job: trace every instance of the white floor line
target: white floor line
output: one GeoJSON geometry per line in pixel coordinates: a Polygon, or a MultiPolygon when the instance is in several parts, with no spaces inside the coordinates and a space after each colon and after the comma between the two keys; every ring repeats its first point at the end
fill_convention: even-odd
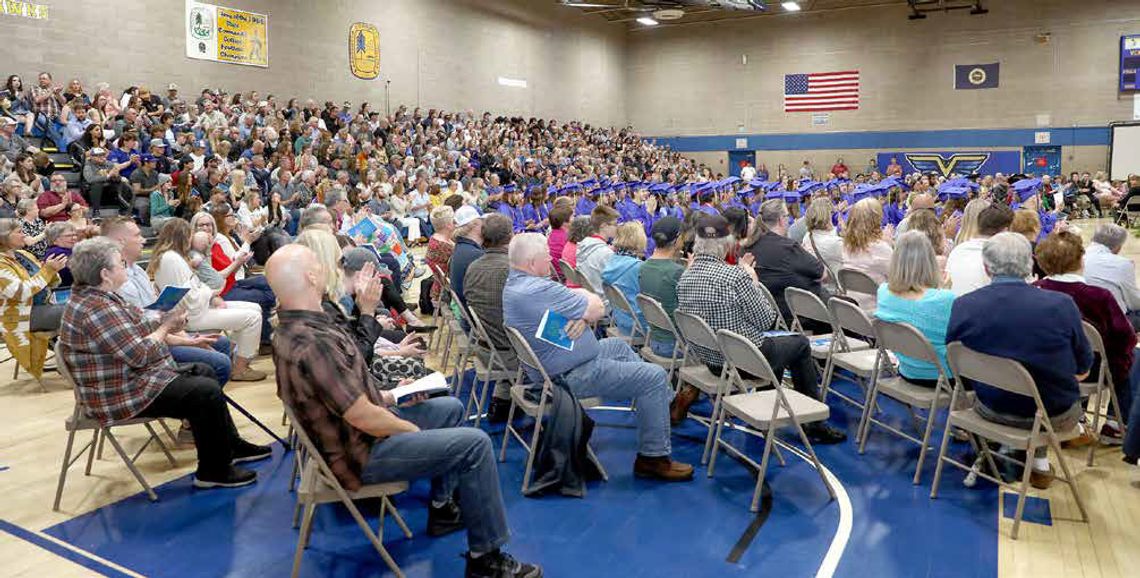
{"type": "MultiPolygon", "coordinates": [[[[851,534],[853,521],[853,508],[845,488],[837,477],[825,466],[821,463],[823,475],[827,478],[831,486],[835,491],[840,513],[840,517],[837,529],[826,554],[816,574],[816,578],[832,578],[844,553],[851,534]]],[[[814,467],[809,455],[796,447],[777,441],[779,445],[804,459],[809,467],[814,467]]]]}

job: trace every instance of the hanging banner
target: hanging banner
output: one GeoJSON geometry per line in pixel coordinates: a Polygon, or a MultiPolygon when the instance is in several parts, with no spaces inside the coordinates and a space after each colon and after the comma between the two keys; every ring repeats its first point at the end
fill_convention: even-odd
{"type": "Polygon", "coordinates": [[[0,14],[22,17],[32,19],[47,20],[49,16],[49,5],[41,4],[16,0],[0,0],[0,14]]]}
{"type": "Polygon", "coordinates": [[[266,15],[186,0],[186,55],[191,58],[236,64],[268,67],[268,19],[266,15]]]}
{"type": "Polygon", "coordinates": [[[968,152],[954,151],[952,152],[881,152],[877,154],[877,163],[880,171],[884,174],[892,159],[902,166],[904,174],[918,172],[949,177],[953,175],[966,176],[973,174],[990,175],[997,173],[1012,174],[1019,172],[1021,168],[1021,154],[1017,151],[984,151],[968,152]]]}
{"type": "Polygon", "coordinates": [[[358,22],[351,25],[349,33],[349,57],[350,71],[355,77],[366,80],[374,79],[378,77],[380,69],[380,56],[379,31],[375,25],[358,22]]]}

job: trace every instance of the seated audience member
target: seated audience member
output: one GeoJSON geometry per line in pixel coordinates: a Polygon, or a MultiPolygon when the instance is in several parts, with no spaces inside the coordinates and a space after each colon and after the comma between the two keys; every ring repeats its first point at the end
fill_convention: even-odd
{"type": "Polygon", "coordinates": [[[49,189],[38,196],[36,202],[40,212],[40,217],[47,223],[63,222],[69,220],[69,213],[73,206],[78,205],[87,206],[86,201],[76,192],[68,191],[66,177],[61,173],[57,173],[51,176],[49,189]]]}
{"type": "MultiPolygon", "coordinates": [[[[644,338],[644,332],[648,328],[635,298],[640,291],[640,270],[642,266],[647,244],[644,226],[640,222],[632,221],[619,225],[613,244],[614,255],[608,260],[602,273],[602,282],[613,286],[624,294],[638,320],[642,332],[639,337],[644,338]]],[[[632,335],[633,319],[623,311],[614,308],[613,314],[615,324],[623,335],[632,335]]]]}
{"type": "Polygon", "coordinates": [[[551,267],[546,239],[540,234],[526,233],[514,236],[509,247],[510,271],[503,292],[504,325],[517,329],[525,337],[551,379],[563,380],[577,398],[602,397],[609,399],[634,399],[638,424],[638,453],[634,465],[634,475],[669,481],[691,480],[693,466],[671,460],[669,409],[672,393],[663,368],[644,362],[624,341],[614,338],[597,340],[587,326],[604,316],[605,308],[601,298],[583,289],[571,290],[549,279],[551,267]],[[575,343],[570,352],[533,337],[546,311],[555,311],[570,320],[564,330],[575,343]]]}
{"type": "MultiPolygon", "coordinates": [[[[1009,228],[1010,231],[1025,236],[1035,250],[1038,239],[1041,233],[1041,222],[1037,212],[1034,210],[1024,208],[1013,211],[1014,215],[1009,228]]],[[[1034,253],[1034,263],[1032,276],[1035,278],[1041,278],[1045,276],[1044,271],[1039,267],[1036,257],[1036,253],[1034,253]]]]}
{"type": "Polygon", "coordinates": [[[17,214],[19,223],[25,236],[23,248],[38,259],[43,259],[47,248],[46,233],[46,223],[39,216],[39,209],[35,199],[25,198],[17,203],[17,214]]]}
{"type": "MultiPolygon", "coordinates": [[[[1082,317],[1096,328],[1104,342],[1110,374],[1121,406],[1121,412],[1127,415],[1132,402],[1130,377],[1137,340],[1135,332],[1109,290],[1087,284],[1082,274],[1082,261],[1085,253],[1081,239],[1077,234],[1062,230],[1047,236],[1036,248],[1037,261],[1047,276],[1034,283],[1037,287],[1067,294],[1073,299],[1081,313],[1082,317]]],[[[1105,424],[1101,432],[1102,440],[1109,439],[1116,445],[1122,441],[1122,429],[1116,419],[1105,424]]],[[[1094,363],[1091,379],[1097,378],[1099,364],[1094,363]]]]}
{"type": "Polygon", "coordinates": [[[250,362],[257,354],[261,323],[261,309],[256,304],[238,301],[227,302],[218,296],[197,277],[190,265],[191,233],[190,224],[180,218],[167,222],[159,234],[148,267],[148,273],[154,278],[158,291],[170,286],[189,288],[189,293],[182,299],[188,314],[187,327],[192,331],[229,331],[237,344],[230,381],[262,381],[267,375],[250,367],[250,362]]]}
{"type": "MultiPolygon", "coordinates": [[[[750,237],[744,245],[744,249],[753,256],[758,279],[772,294],[778,308],[785,320],[793,319],[785,298],[785,290],[789,287],[801,288],[817,295],[825,302],[831,296],[823,289],[822,282],[825,271],[823,263],[787,236],[787,208],[784,200],[772,199],[762,203],[750,237]]],[[[824,329],[820,331],[830,331],[830,328],[824,329]]]]}
{"type": "Polygon", "coordinates": [[[922,210],[909,215],[909,230],[923,233],[929,241],[934,251],[940,280],[945,279],[945,268],[947,256],[952,248],[952,244],[948,239],[948,235],[954,235],[956,223],[949,219],[940,223],[936,214],[933,210],[922,210]],[[948,234],[946,228],[951,228],[948,234]]]}
{"type": "Polygon", "coordinates": [[[616,234],[620,214],[614,209],[605,205],[598,205],[590,214],[590,234],[577,244],[575,268],[593,285],[592,289],[602,291],[602,274],[607,263],[615,253],[609,244],[616,234]]]}
{"type": "MultiPolygon", "coordinates": [[[[815,198],[808,207],[805,216],[805,235],[800,245],[806,251],[824,264],[825,268],[823,284],[827,291],[834,293],[837,288],[836,281],[832,278],[842,266],[842,254],[843,240],[837,233],[832,220],[834,213],[832,202],[826,198],[815,198]]],[[[765,275],[760,274],[762,282],[765,275]]]]}
{"type": "MultiPolygon", "coordinates": [[[[136,263],[142,254],[145,240],[132,218],[119,216],[106,220],[101,224],[101,235],[118,243],[127,269],[127,280],[115,292],[130,304],[142,309],[157,301],[158,294],[147,273],[136,263]]],[[[217,381],[223,386],[228,382],[231,371],[231,345],[228,338],[217,333],[195,334],[180,332],[168,334],[165,341],[176,363],[200,362],[209,365],[214,371],[217,381]]]]}
{"type": "MultiPolygon", "coordinates": [[[[220,295],[225,285],[229,271],[219,271],[213,267],[211,256],[211,248],[214,243],[214,238],[207,231],[195,231],[191,238],[190,264],[198,278],[217,295],[220,295]]],[[[234,261],[230,267],[240,266],[242,261],[234,261]]]]}
{"type": "MultiPolygon", "coordinates": [[[[767,336],[763,333],[774,329],[778,312],[760,292],[752,253],[745,253],[736,266],[728,265],[723,258],[737,242],[729,230],[727,221],[719,215],[701,214],[696,221],[692,264],[680,277],[677,287],[678,310],[698,316],[705,320],[714,331],[725,329],[741,334],[756,344],[771,366],[776,375],[783,375],[786,368],[791,371],[795,390],[814,398],[819,397],[817,369],[812,357],[808,339],[802,335],[767,336]]],[[[842,433],[822,422],[804,425],[805,434],[815,443],[839,443],[847,437],[842,433]]],[[[686,418],[688,406],[699,397],[699,391],[687,386],[680,392],[671,417],[675,423],[686,418]]],[[[693,345],[693,350],[716,375],[720,373],[725,361],[720,353],[693,345]]]]}
{"type": "MultiPolygon", "coordinates": [[[[590,235],[591,225],[591,219],[587,216],[579,216],[573,218],[571,221],[566,243],[563,248],[561,259],[565,261],[573,267],[577,268],[577,252],[578,244],[590,235]]],[[[566,286],[569,288],[577,288],[578,285],[567,282],[566,286]]]]}
{"type": "MultiPolygon", "coordinates": [[[[986,274],[983,263],[982,251],[986,241],[991,237],[1008,229],[1013,219],[1013,212],[1003,203],[995,203],[986,206],[978,213],[976,234],[958,242],[947,258],[946,273],[950,280],[950,289],[959,297],[989,284],[991,278],[986,274]]],[[[963,236],[970,235],[966,228],[971,205],[967,205],[966,215],[963,219],[963,236]]]]}
{"type": "Polygon", "coordinates": [[[170,175],[160,173],[158,177],[159,187],[152,192],[149,200],[150,222],[153,230],[160,230],[166,221],[176,217],[175,213],[181,205],[181,200],[178,196],[173,182],[170,175]]]}
{"type": "MultiPolygon", "coordinates": [[[[928,237],[915,226],[916,222],[912,220],[910,231],[899,236],[895,244],[888,281],[879,287],[875,316],[885,321],[910,324],[920,331],[935,349],[942,364],[943,373],[947,379],[953,379],[946,361],[946,333],[954,298],[953,292],[940,288],[941,274],[933,248],[928,237]]],[[[936,387],[939,373],[933,364],[898,354],[900,376],[910,383],[932,388],[936,387]]]]}
{"type": "MultiPolygon", "coordinates": [[[[989,284],[957,297],[952,308],[946,339],[947,343],[959,341],[971,349],[983,353],[1015,360],[1023,365],[1033,378],[1053,428],[1058,431],[1070,431],[1085,413],[1080,401],[1077,381],[1086,377],[1093,362],[1093,354],[1081,324],[1081,314],[1071,297],[1052,291],[1043,291],[1024,282],[1032,270],[1031,246],[1024,236],[1011,232],[997,233],[984,242],[982,255],[986,278],[992,278],[989,284]]],[[[1031,429],[1037,406],[1032,398],[1011,393],[979,383],[973,383],[977,398],[976,411],[988,420],[1007,426],[1031,429]]],[[[1038,488],[1048,487],[1052,482],[1046,447],[1038,448],[1032,462],[1031,483],[1038,488]]],[[[982,230],[992,230],[995,220],[987,219],[983,210],[982,230]]],[[[1073,445],[1088,444],[1087,434],[1073,445]]]]}
{"type": "Polygon", "coordinates": [[[197,213],[190,220],[194,232],[205,232],[212,236],[212,242],[206,255],[211,261],[211,266],[221,274],[225,281],[220,294],[223,300],[230,302],[243,302],[256,304],[260,307],[262,319],[260,341],[261,345],[268,346],[270,342],[272,329],[269,322],[276,300],[263,275],[246,275],[245,268],[253,254],[247,242],[238,245],[230,235],[235,233],[236,217],[227,204],[215,208],[209,213],[197,213]]]}
{"type": "Polygon", "coordinates": [[[455,213],[454,221],[455,227],[455,247],[450,261],[449,274],[449,280],[452,289],[462,302],[466,303],[464,288],[465,277],[469,265],[484,254],[482,232],[485,216],[479,214],[475,207],[465,206],[455,213]]]}
{"type": "MultiPolygon", "coordinates": [[[[455,241],[451,238],[455,231],[455,209],[445,205],[432,210],[430,217],[433,229],[433,233],[429,239],[424,257],[426,264],[433,265],[446,275],[450,270],[450,261],[455,248],[455,241]]],[[[432,303],[440,303],[442,287],[439,283],[433,280],[430,296],[432,303]]],[[[445,304],[450,299],[442,299],[445,304]]]]}
{"type": "MultiPolygon", "coordinates": [[[[49,337],[47,333],[33,332],[31,326],[34,309],[48,307],[50,303],[51,287],[58,283],[58,272],[68,266],[68,258],[62,255],[49,258],[42,262],[25,249],[26,235],[19,222],[13,219],[0,219],[0,333],[9,351],[15,358],[20,367],[38,379],[42,376],[44,364],[49,346],[49,337]]],[[[45,321],[45,325],[58,325],[58,316],[54,322],[45,321]]]]}
{"type": "Polygon", "coordinates": [[[1096,228],[1084,258],[1084,272],[1087,284],[1109,290],[1121,309],[1126,315],[1135,331],[1140,332],[1140,291],[1137,287],[1135,263],[1132,259],[1119,255],[1128,236],[1128,230],[1116,224],[1103,224],[1096,228]]]}
{"type": "MultiPolygon", "coordinates": [[[[843,232],[843,267],[857,270],[865,273],[877,283],[883,283],[887,279],[893,249],[889,241],[885,239],[881,225],[883,216],[882,207],[877,199],[867,198],[856,203],[851,209],[843,232]]],[[[853,296],[864,310],[875,310],[875,295],[854,294],[853,296]]]]}
{"type": "Polygon", "coordinates": [[[121,172],[132,164],[130,160],[119,163],[115,163],[108,160],[108,151],[101,147],[94,147],[88,152],[86,161],[83,166],[83,179],[88,187],[88,196],[93,215],[97,216],[104,205],[109,205],[121,211],[127,208],[131,190],[121,172]]]}
{"type": "Polygon", "coordinates": [[[571,204],[567,203],[555,207],[550,212],[548,217],[551,230],[548,236],[548,247],[552,263],[557,279],[561,280],[565,278],[561,268],[560,261],[569,239],[570,222],[573,217],[573,208],[571,204]]]}
{"type": "Polygon", "coordinates": [[[460,427],[464,414],[463,404],[451,396],[429,399],[417,398],[398,408],[390,393],[371,388],[369,371],[353,337],[324,312],[322,304],[327,294],[327,277],[312,250],[296,244],[279,249],[267,262],[266,274],[281,302],[274,351],[279,397],[295,413],[304,429],[322,441],[318,449],[329,462],[339,482],[352,492],[365,484],[430,477],[432,481],[428,526],[429,535],[440,536],[466,527],[468,540],[466,577],[541,577],[540,567],[518,562],[499,549],[510,539],[490,437],[478,428],[460,427]]]}
{"type": "MultiPolygon", "coordinates": [[[[653,223],[651,234],[655,246],[652,255],[641,266],[639,272],[639,286],[642,293],[657,300],[670,318],[677,307],[677,284],[684,270],[684,266],[677,261],[678,245],[682,223],[676,217],[666,216],[653,223]]],[[[653,328],[650,332],[649,346],[655,354],[665,357],[673,357],[676,346],[673,335],[667,332],[653,328]]]]}
{"type": "MultiPolygon", "coordinates": [[[[497,358],[509,369],[517,369],[517,359],[507,337],[503,323],[503,292],[510,270],[508,247],[513,236],[513,222],[509,217],[497,212],[488,215],[484,220],[482,230],[484,254],[468,266],[465,281],[465,294],[468,308],[478,316],[492,343],[486,345],[495,349],[497,358]]],[[[496,382],[492,398],[487,418],[493,423],[505,422],[510,406],[510,382],[496,382]]]]}
{"type": "Polygon", "coordinates": [[[926,210],[933,211],[937,202],[933,195],[926,193],[913,195],[909,202],[909,209],[906,216],[900,222],[896,229],[896,234],[900,235],[909,230],[911,217],[916,214],[921,210],[926,210]]]}
{"type": "MultiPolygon", "coordinates": [[[[45,254],[45,259],[50,259],[57,256],[70,257],[73,248],[79,240],[79,236],[74,226],[67,222],[56,222],[48,225],[45,237],[49,246],[45,254]]],[[[72,276],[69,268],[65,267],[59,271],[59,282],[55,289],[69,289],[72,284],[72,276]]]]}
{"type": "Polygon", "coordinates": [[[116,292],[129,278],[118,244],[104,237],[82,241],[75,248],[70,264],[75,280],[75,290],[65,309],[59,336],[63,357],[76,381],[78,395],[90,415],[106,426],[137,417],[169,417],[189,420],[198,456],[194,485],[200,488],[233,487],[248,485],[256,481],[257,474],[235,464],[271,457],[271,447],[256,445],[242,439],[233,424],[219,382],[209,377],[180,375],[165,342],[168,334],[180,331],[186,323],[186,312],[179,308],[155,320],[122,298],[116,292]]]}

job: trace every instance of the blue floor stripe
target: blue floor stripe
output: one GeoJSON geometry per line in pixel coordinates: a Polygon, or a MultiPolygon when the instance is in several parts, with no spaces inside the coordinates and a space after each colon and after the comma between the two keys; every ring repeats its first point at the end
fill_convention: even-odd
{"type": "MultiPolygon", "coordinates": [[[[1023,510],[1023,522],[1027,522],[1047,526],[1052,526],[1052,517],[1049,499],[1027,496],[1023,510]]],[[[1008,519],[1013,520],[1016,512],[1017,498],[1017,493],[1003,492],[1003,516],[1008,519]]]]}
{"type": "Polygon", "coordinates": [[[0,529],[17,538],[23,540],[86,568],[112,578],[131,578],[131,575],[121,571],[101,561],[81,554],[5,520],[0,519],[0,529]]]}

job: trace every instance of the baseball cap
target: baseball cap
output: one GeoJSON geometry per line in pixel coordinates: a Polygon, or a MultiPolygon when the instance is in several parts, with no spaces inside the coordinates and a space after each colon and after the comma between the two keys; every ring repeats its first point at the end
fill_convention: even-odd
{"type": "Polygon", "coordinates": [[[698,237],[708,239],[715,239],[727,237],[732,233],[728,222],[722,215],[714,215],[706,213],[702,213],[698,218],[696,222],[696,233],[698,237]]]}
{"type": "Polygon", "coordinates": [[[149,147],[160,147],[165,148],[166,145],[164,140],[160,138],[154,138],[149,141],[149,147]]]}
{"type": "Polygon", "coordinates": [[[341,263],[343,270],[347,273],[354,273],[363,269],[366,264],[371,263],[375,266],[379,266],[379,261],[376,255],[371,251],[362,247],[355,247],[344,252],[342,256],[341,263]]]}
{"type": "Polygon", "coordinates": [[[651,236],[655,244],[659,246],[668,245],[672,243],[680,236],[682,222],[675,217],[667,216],[656,221],[651,228],[651,236]]]}
{"type": "Polygon", "coordinates": [[[170,83],[167,87],[168,90],[178,90],[179,86],[175,83],[170,83]]]}
{"type": "Polygon", "coordinates": [[[146,154],[141,156],[141,162],[145,163],[150,162],[156,162],[157,158],[152,155],[146,154]]]}
{"type": "Polygon", "coordinates": [[[93,156],[107,155],[107,150],[100,147],[95,147],[89,150],[89,154],[93,156]]]}
{"type": "Polygon", "coordinates": [[[474,220],[483,218],[483,215],[479,214],[477,209],[469,205],[463,205],[455,213],[453,221],[454,221],[456,227],[461,227],[472,222],[474,220]]]}

